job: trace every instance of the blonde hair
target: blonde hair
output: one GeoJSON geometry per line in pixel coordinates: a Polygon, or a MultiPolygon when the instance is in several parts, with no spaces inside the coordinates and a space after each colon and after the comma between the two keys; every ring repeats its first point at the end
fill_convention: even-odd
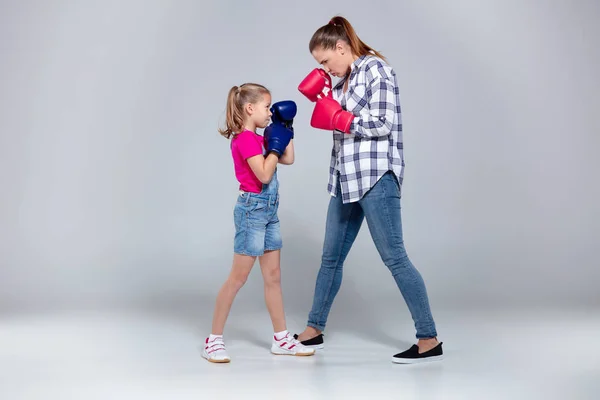
{"type": "Polygon", "coordinates": [[[325,25],[319,28],[313,35],[309,43],[309,51],[312,53],[315,48],[320,47],[324,49],[335,49],[338,40],[343,40],[349,45],[353,53],[358,56],[373,55],[385,60],[383,55],[366,44],[358,37],[354,29],[347,19],[341,16],[335,16],[325,25]]]}
{"type": "Polygon", "coordinates": [[[218,129],[219,133],[228,139],[233,135],[240,133],[243,129],[245,120],[244,107],[247,103],[255,104],[261,100],[264,94],[270,94],[270,91],[262,85],[254,83],[246,83],[239,86],[233,86],[229,91],[227,99],[226,118],[226,125],[225,129],[218,129]]]}

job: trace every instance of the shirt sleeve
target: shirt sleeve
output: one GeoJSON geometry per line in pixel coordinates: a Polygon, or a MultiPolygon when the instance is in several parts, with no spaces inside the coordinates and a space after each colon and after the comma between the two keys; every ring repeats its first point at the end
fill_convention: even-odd
{"type": "Polygon", "coordinates": [[[349,131],[359,137],[373,137],[389,135],[392,129],[395,115],[397,109],[395,87],[393,81],[386,77],[376,76],[367,86],[365,94],[365,99],[369,106],[364,108],[369,111],[354,118],[349,131]]]}
{"type": "Polygon", "coordinates": [[[236,145],[243,159],[245,160],[249,158],[260,154],[261,156],[263,153],[262,148],[258,141],[251,132],[242,132],[236,139],[236,145]]]}

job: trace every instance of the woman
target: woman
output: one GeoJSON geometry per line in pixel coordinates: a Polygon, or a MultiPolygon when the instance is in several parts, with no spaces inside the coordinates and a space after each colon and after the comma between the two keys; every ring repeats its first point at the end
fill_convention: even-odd
{"type": "Polygon", "coordinates": [[[360,40],[350,23],[343,17],[337,16],[316,31],[310,41],[309,49],[315,59],[324,69],[316,69],[307,76],[299,86],[299,90],[316,103],[311,122],[312,127],[333,130],[333,146],[328,189],[332,197],[329,204],[321,265],[317,278],[313,302],[306,329],[296,337],[304,345],[316,348],[324,348],[323,334],[330,309],[341,284],[343,264],[365,218],[371,235],[382,260],[391,272],[409,309],[415,325],[418,342],[409,349],[393,356],[392,361],[396,363],[415,363],[443,359],[442,343],[438,342],[436,328],[430,309],[426,287],[420,274],[408,258],[403,242],[402,234],[400,198],[404,167],[401,114],[398,87],[395,73],[383,56],[360,40]],[[329,74],[342,78],[332,89],[329,74]]]}

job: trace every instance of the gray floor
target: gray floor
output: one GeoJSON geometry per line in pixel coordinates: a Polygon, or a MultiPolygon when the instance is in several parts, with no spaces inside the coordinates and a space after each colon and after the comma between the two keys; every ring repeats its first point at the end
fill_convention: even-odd
{"type": "MultiPolygon", "coordinates": [[[[338,330],[331,328],[327,335],[327,348],[313,357],[272,356],[269,351],[271,329],[266,312],[231,314],[225,337],[233,362],[216,366],[202,359],[199,350],[210,321],[210,314],[199,316],[141,311],[105,310],[103,311],[55,312],[3,315],[0,320],[0,398],[7,400],[28,399],[210,399],[214,398],[307,399],[357,398],[424,399],[597,399],[600,392],[600,313],[580,311],[499,311],[459,313],[451,310],[438,311],[438,326],[442,328],[446,358],[443,362],[414,366],[395,365],[389,361],[392,355],[410,345],[412,332],[410,324],[382,324],[376,329],[345,329],[353,323],[348,321],[338,330]]],[[[296,315],[287,318],[290,330],[294,331],[303,325],[303,319],[296,315]]]]}

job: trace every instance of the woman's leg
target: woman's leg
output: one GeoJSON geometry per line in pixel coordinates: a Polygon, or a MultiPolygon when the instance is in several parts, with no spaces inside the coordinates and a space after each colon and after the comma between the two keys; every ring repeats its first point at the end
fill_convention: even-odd
{"type": "Polygon", "coordinates": [[[298,340],[302,341],[312,338],[323,331],[333,302],[339,290],[342,280],[342,274],[343,264],[353,244],[360,229],[364,216],[362,209],[358,203],[343,204],[341,194],[338,187],[337,196],[330,199],[327,215],[326,228],[321,265],[316,282],[312,308],[310,312],[306,329],[298,335],[298,340]]]}
{"type": "Polygon", "coordinates": [[[234,254],[233,266],[227,279],[221,288],[217,296],[214,311],[212,326],[212,334],[217,335],[222,335],[226,321],[230,311],[234,299],[238,292],[245,283],[257,257],[238,254],[234,254]]]}
{"type": "Polygon", "coordinates": [[[428,350],[437,344],[437,332],[430,308],[428,296],[424,282],[421,275],[411,262],[404,247],[401,218],[400,192],[398,182],[392,174],[388,173],[361,199],[360,203],[363,209],[372,238],[384,263],[388,267],[394,278],[409,309],[416,328],[416,336],[419,340],[419,347],[424,351],[428,350]]]}

